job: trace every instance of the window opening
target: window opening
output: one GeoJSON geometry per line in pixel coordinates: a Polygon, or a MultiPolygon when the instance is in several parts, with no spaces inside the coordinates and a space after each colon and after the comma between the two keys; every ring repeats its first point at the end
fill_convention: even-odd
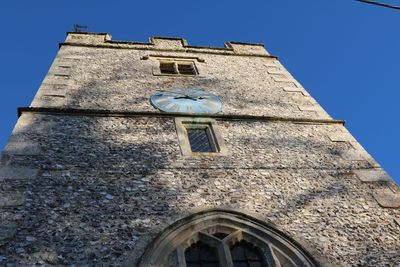
{"type": "Polygon", "coordinates": [[[160,72],[163,74],[172,74],[191,75],[196,75],[198,74],[194,63],[192,62],[175,62],[169,61],[171,62],[160,62],[160,72]]]}
{"type": "Polygon", "coordinates": [[[214,248],[210,246],[199,241],[200,242],[198,242],[194,244],[185,251],[185,255],[186,265],[188,267],[219,267],[219,261],[217,252],[216,248],[214,248]]]}
{"type": "Polygon", "coordinates": [[[160,72],[166,74],[176,74],[176,72],[175,63],[171,62],[172,63],[164,62],[160,62],[160,72]]]}
{"type": "Polygon", "coordinates": [[[187,128],[188,137],[190,145],[192,152],[215,152],[210,141],[210,137],[208,133],[208,128],[187,128]]]}
{"type": "Polygon", "coordinates": [[[218,130],[215,120],[210,119],[206,118],[175,118],[175,122],[177,133],[182,155],[187,156],[225,156],[227,152],[224,142],[218,130]]]}
{"type": "Polygon", "coordinates": [[[216,233],[212,235],[216,237],[218,237],[216,238],[223,240],[226,236],[227,238],[228,234],[222,233],[216,233]]]}
{"type": "Polygon", "coordinates": [[[190,146],[192,152],[203,153],[217,152],[217,148],[211,128],[210,124],[196,124],[198,123],[191,124],[187,123],[185,126],[190,146]]]}
{"type": "Polygon", "coordinates": [[[267,266],[264,261],[261,253],[260,250],[253,246],[249,243],[245,241],[241,241],[233,246],[231,249],[231,254],[233,262],[234,267],[262,267],[267,266]]]}
{"type": "Polygon", "coordinates": [[[179,74],[188,75],[195,75],[197,74],[193,63],[178,63],[178,68],[179,74]]]}

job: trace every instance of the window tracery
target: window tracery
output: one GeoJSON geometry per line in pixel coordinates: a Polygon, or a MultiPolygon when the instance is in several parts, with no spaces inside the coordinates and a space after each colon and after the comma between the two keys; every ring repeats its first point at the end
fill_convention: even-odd
{"type": "Polygon", "coordinates": [[[317,266],[311,257],[279,231],[246,215],[230,211],[219,210],[191,216],[178,222],[156,239],[152,246],[146,252],[140,266],[145,267],[210,267],[295,267],[299,266],[310,267],[317,266]]]}

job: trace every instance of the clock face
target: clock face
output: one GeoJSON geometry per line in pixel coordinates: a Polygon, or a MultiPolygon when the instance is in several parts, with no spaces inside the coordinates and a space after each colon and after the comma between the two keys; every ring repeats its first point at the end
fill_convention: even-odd
{"type": "Polygon", "coordinates": [[[158,92],[151,96],[150,100],[153,106],[164,112],[187,113],[191,113],[210,114],[214,114],[220,112],[222,108],[222,103],[220,99],[216,96],[204,90],[184,88],[177,88],[158,92]]]}

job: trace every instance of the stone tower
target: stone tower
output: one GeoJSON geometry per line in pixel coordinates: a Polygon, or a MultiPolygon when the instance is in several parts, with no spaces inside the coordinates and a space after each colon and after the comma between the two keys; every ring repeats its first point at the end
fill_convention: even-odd
{"type": "Polygon", "coordinates": [[[207,47],[191,46],[182,38],[152,37],[148,43],[112,40],[109,34],[72,32],[68,34],[30,107],[18,108],[19,119],[2,154],[0,172],[1,188],[0,261],[2,266],[299,266],[397,266],[400,262],[400,194],[397,186],[378,164],[360,145],[345,128],[343,121],[332,119],[280,63],[276,57],[269,54],[261,44],[230,42],[223,47],[207,47]],[[222,101],[222,111],[190,113],[190,108],[207,101],[211,95],[222,101]],[[172,103],[163,103],[171,109],[165,112],[149,98],[157,94],[168,94],[172,103]],[[177,95],[177,88],[181,90],[202,89],[203,96],[195,96],[183,91],[177,95]],[[191,103],[186,111],[174,107],[174,102],[191,103]]]}

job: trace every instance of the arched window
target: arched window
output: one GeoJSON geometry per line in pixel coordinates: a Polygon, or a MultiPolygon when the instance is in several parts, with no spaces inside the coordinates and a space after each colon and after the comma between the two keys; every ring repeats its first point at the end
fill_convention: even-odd
{"type": "Polygon", "coordinates": [[[240,267],[306,267],[319,266],[316,262],[294,241],[270,225],[238,212],[223,210],[212,210],[190,216],[175,223],[166,229],[147,249],[140,264],[141,267],[240,267]]]}

